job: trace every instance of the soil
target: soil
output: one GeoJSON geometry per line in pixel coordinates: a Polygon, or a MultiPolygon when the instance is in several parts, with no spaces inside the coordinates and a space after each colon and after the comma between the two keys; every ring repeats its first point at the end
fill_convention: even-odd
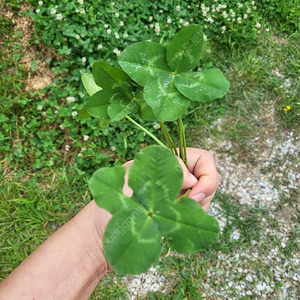
{"type": "MultiPolygon", "coordinates": [[[[60,56],[51,48],[47,47],[41,43],[37,44],[39,45],[34,44],[34,23],[29,17],[25,16],[19,16],[15,15],[13,11],[7,8],[2,10],[2,15],[7,18],[11,20],[14,26],[14,37],[22,35],[21,37],[17,37],[15,43],[21,43],[23,51],[23,55],[18,62],[20,64],[24,67],[27,72],[28,76],[24,83],[24,87],[25,91],[34,91],[42,89],[52,82],[57,75],[53,73],[46,62],[46,61],[50,61],[55,58],[56,59],[60,59],[60,56]],[[31,66],[33,61],[37,62],[34,70],[31,70],[31,66]]],[[[30,4],[26,3],[23,3],[20,12],[30,9],[30,4]]]]}

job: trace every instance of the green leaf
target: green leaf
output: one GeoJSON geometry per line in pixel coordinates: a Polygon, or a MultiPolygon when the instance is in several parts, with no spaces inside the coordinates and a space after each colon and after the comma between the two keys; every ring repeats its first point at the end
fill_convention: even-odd
{"type": "Polygon", "coordinates": [[[156,75],[154,78],[150,78],[147,82],[144,89],[144,97],[146,102],[152,109],[155,116],[158,120],[165,121],[172,121],[176,119],[185,113],[189,105],[190,100],[183,96],[174,86],[175,76],[170,73],[161,73],[156,75]]]}
{"type": "Polygon", "coordinates": [[[112,102],[108,108],[108,114],[110,118],[116,121],[123,119],[126,115],[134,113],[138,112],[137,111],[139,106],[137,100],[135,99],[129,99],[125,97],[123,99],[119,99],[112,102]]]}
{"type": "Polygon", "coordinates": [[[94,80],[93,75],[88,73],[84,73],[81,75],[81,79],[84,87],[89,95],[90,96],[91,96],[100,90],[102,89],[97,85],[96,84],[94,80]]]}
{"type": "Polygon", "coordinates": [[[146,209],[152,211],[154,203],[168,199],[175,199],[180,192],[183,180],[182,173],[182,169],[175,155],[169,150],[160,146],[151,146],[138,153],[133,164],[130,169],[129,174],[129,179],[128,184],[134,192],[132,197],[138,202],[143,205],[146,209]]]}
{"type": "Polygon", "coordinates": [[[125,196],[122,191],[124,183],[125,167],[121,166],[117,166],[113,168],[102,168],[96,171],[91,178],[89,182],[89,188],[93,196],[95,201],[98,206],[105,209],[113,214],[123,209],[136,209],[141,206],[132,200],[132,199],[125,196]]]}
{"type": "Polygon", "coordinates": [[[161,251],[161,237],[166,237],[171,247],[185,253],[191,253],[205,249],[216,241],[219,229],[217,221],[205,213],[197,202],[186,197],[176,198],[181,189],[183,180],[182,169],[176,157],[172,152],[161,146],[151,146],[142,150],[137,156],[130,168],[128,184],[133,190],[133,196],[130,198],[123,195],[122,188],[124,184],[125,168],[121,166],[101,169],[95,172],[89,183],[90,188],[97,204],[114,215],[107,225],[103,241],[104,253],[108,261],[116,271],[122,274],[138,274],[147,270],[153,262],[157,260],[161,251]]]}
{"type": "Polygon", "coordinates": [[[179,74],[175,79],[175,85],[178,90],[186,97],[194,101],[204,102],[213,100],[217,98],[221,98],[228,92],[230,84],[219,69],[213,68],[202,72],[184,73],[179,74]]]}
{"type": "Polygon", "coordinates": [[[99,91],[90,97],[85,107],[86,107],[87,111],[91,116],[102,119],[109,119],[110,117],[107,111],[111,103],[117,99],[124,97],[124,95],[121,90],[113,90],[105,89],[99,91]]]}
{"type": "Polygon", "coordinates": [[[147,105],[147,104],[144,99],[142,101],[140,98],[139,103],[139,108],[138,113],[141,119],[144,120],[152,120],[156,119],[156,118],[151,107],[147,105]]]}
{"type": "Polygon", "coordinates": [[[161,236],[156,225],[151,218],[147,214],[141,207],[134,210],[128,210],[118,211],[109,222],[106,228],[103,245],[104,247],[104,253],[107,260],[113,268],[121,274],[139,274],[147,271],[151,264],[158,259],[161,252],[161,236]]]}
{"type": "Polygon", "coordinates": [[[205,213],[197,202],[189,198],[182,196],[179,203],[167,202],[157,202],[154,209],[153,218],[157,223],[160,231],[163,236],[166,237],[169,243],[170,247],[176,250],[187,254],[201,251],[213,245],[217,241],[219,229],[218,222],[212,217],[205,213]]]}
{"type": "Polygon", "coordinates": [[[140,85],[144,86],[148,79],[158,73],[167,73],[171,72],[171,70],[167,63],[166,58],[166,48],[156,43],[150,42],[138,42],[127,47],[121,54],[119,58],[119,63],[123,70],[135,81],[140,85]]]}
{"type": "Polygon", "coordinates": [[[121,88],[130,91],[132,90],[132,86],[130,77],[120,68],[112,67],[110,67],[107,63],[98,61],[93,63],[92,71],[94,79],[96,84],[104,89],[112,89],[121,88]]]}
{"type": "Polygon", "coordinates": [[[100,119],[99,126],[101,129],[104,129],[108,127],[110,123],[110,119],[100,119]]]}
{"type": "Polygon", "coordinates": [[[175,35],[173,39],[167,47],[167,60],[169,65],[173,71],[177,73],[189,71],[196,67],[201,57],[203,45],[203,34],[201,26],[193,24],[182,29],[175,35]]]}
{"type": "Polygon", "coordinates": [[[78,114],[80,117],[85,118],[90,118],[91,116],[88,112],[85,106],[84,108],[79,111],[78,114]]]}

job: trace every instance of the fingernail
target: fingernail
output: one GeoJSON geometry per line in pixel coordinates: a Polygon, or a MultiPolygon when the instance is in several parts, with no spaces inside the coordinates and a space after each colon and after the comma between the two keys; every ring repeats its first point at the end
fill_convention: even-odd
{"type": "Polygon", "coordinates": [[[190,172],[190,176],[191,180],[195,183],[198,183],[198,179],[191,173],[190,172]]]}
{"type": "Polygon", "coordinates": [[[197,194],[191,197],[191,198],[197,202],[199,202],[203,200],[205,198],[205,194],[204,193],[201,193],[197,194]]]}

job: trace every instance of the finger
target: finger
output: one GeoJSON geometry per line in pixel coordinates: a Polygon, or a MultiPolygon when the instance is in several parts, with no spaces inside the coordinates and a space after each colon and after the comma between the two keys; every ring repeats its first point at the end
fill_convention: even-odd
{"type": "Polygon", "coordinates": [[[133,163],[134,161],[132,160],[130,161],[129,161],[123,164],[124,167],[125,165],[126,170],[124,179],[124,183],[122,191],[124,195],[128,196],[126,197],[131,197],[133,195],[133,191],[128,185],[128,176],[130,167],[133,163]]]}
{"type": "Polygon", "coordinates": [[[197,183],[198,183],[198,179],[191,173],[190,172],[182,160],[178,157],[177,156],[179,164],[180,162],[181,167],[179,171],[182,172],[183,172],[183,183],[181,189],[183,190],[187,190],[191,188],[197,183]]]}
{"type": "Polygon", "coordinates": [[[193,186],[188,196],[188,197],[192,198],[198,202],[202,205],[206,205],[208,200],[209,201],[212,199],[215,192],[219,183],[219,175],[216,169],[215,164],[215,160],[213,156],[210,152],[203,150],[191,148],[188,148],[188,166],[190,171],[199,179],[198,183],[193,186]]]}

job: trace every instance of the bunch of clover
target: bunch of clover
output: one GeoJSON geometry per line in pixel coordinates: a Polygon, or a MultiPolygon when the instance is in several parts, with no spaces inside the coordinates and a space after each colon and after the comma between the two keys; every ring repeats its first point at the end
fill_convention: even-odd
{"type": "Polygon", "coordinates": [[[130,169],[128,184],[133,191],[132,197],[125,196],[122,192],[124,183],[125,167],[102,168],[96,171],[90,180],[89,186],[97,205],[109,211],[113,216],[106,228],[103,243],[106,260],[121,274],[136,274],[146,271],[153,262],[158,259],[161,251],[161,238],[164,237],[172,248],[183,253],[191,253],[200,251],[212,245],[217,239],[219,228],[216,220],[204,212],[199,204],[184,195],[178,198],[183,180],[181,168],[175,155],[179,156],[187,163],[184,127],[181,116],[187,111],[190,101],[204,102],[223,97],[229,89],[229,83],[219,69],[214,68],[199,72],[191,72],[198,64],[199,60],[205,55],[206,49],[201,26],[191,25],[179,31],[167,46],[148,41],[135,43],[127,47],[118,58],[121,68],[111,67],[106,63],[97,61],[93,65],[92,74],[83,74],[82,81],[90,97],[85,107],[88,114],[101,120],[102,124],[108,125],[111,119],[116,121],[126,118],[152,137],[160,146],[148,146],[137,155],[130,169]],[[165,137],[169,149],[145,128],[136,122],[131,116],[137,113],[142,120],[158,120],[165,137]],[[179,132],[179,153],[163,122],[177,120],[179,132]]]}

